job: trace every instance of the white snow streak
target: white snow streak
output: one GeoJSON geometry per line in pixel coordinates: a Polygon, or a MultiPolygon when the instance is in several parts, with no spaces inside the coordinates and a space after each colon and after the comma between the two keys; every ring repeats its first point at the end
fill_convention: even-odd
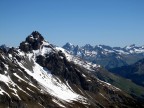
{"type": "Polygon", "coordinates": [[[33,68],[33,72],[32,72],[27,69],[20,63],[19,64],[20,66],[25,69],[25,70],[30,76],[34,76],[32,77],[34,78],[42,85],[43,89],[44,90],[52,95],[58,98],[66,101],[69,102],[76,100],[80,100],[81,101],[85,98],[81,96],[76,93],[75,93],[67,86],[59,80],[58,82],[58,78],[57,78],[50,74],[50,72],[43,69],[43,67],[42,67],[36,63],[35,62],[35,66],[33,68]]]}
{"type": "Polygon", "coordinates": [[[66,108],[66,107],[56,100],[54,99],[52,99],[52,101],[59,105],[61,107],[66,108]]]}

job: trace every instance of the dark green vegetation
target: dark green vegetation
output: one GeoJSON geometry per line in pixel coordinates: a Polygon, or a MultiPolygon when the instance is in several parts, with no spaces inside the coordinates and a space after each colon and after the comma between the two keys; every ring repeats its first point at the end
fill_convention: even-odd
{"type": "Polygon", "coordinates": [[[135,97],[140,98],[143,100],[144,98],[144,94],[143,90],[144,92],[144,87],[140,86],[136,84],[130,80],[114,74],[109,72],[110,71],[104,70],[106,69],[101,68],[99,71],[94,73],[98,78],[111,84],[117,87],[126,92],[135,97]]]}
{"type": "Polygon", "coordinates": [[[137,62],[133,64],[128,66],[124,66],[112,69],[108,70],[111,71],[113,73],[114,73],[123,77],[129,79],[133,82],[144,87],[144,59],[140,60],[137,62]]]}

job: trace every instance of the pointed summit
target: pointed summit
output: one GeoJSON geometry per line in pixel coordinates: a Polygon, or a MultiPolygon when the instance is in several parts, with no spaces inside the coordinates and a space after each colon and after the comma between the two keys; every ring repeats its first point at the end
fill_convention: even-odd
{"type": "Polygon", "coordinates": [[[134,44],[132,44],[123,48],[127,49],[125,50],[129,50],[137,46],[134,44]]]}
{"type": "Polygon", "coordinates": [[[0,46],[0,49],[4,50],[6,53],[8,51],[10,47],[9,47],[4,44],[0,46]]]}
{"type": "Polygon", "coordinates": [[[76,47],[71,43],[67,42],[63,47],[64,49],[68,50],[72,50],[76,47]]]}
{"type": "Polygon", "coordinates": [[[73,44],[69,42],[68,42],[64,45],[66,46],[70,46],[68,47],[73,46],[73,44]]]}
{"type": "Polygon", "coordinates": [[[31,52],[33,50],[38,50],[43,43],[44,39],[42,35],[37,31],[33,31],[26,39],[25,41],[21,42],[19,47],[22,51],[27,52],[31,52]]]}
{"type": "Polygon", "coordinates": [[[93,48],[94,47],[89,44],[86,44],[83,48],[86,50],[92,50],[93,48]]]}
{"type": "MultiPolygon", "coordinates": [[[[35,31],[31,33],[32,34],[28,36],[25,41],[29,43],[29,44],[33,44],[34,42],[42,44],[42,41],[44,41],[44,39],[42,35],[37,31],[35,31]]],[[[34,50],[36,50],[35,47],[34,50]]]]}

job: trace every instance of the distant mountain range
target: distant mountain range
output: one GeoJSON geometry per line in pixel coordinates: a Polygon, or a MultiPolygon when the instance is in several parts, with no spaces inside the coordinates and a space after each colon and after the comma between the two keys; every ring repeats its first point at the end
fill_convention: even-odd
{"type": "Polygon", "coordinates": [[[70,43],[67,43],[62,47],[67,50],[72,54],[76,56],[80,57],[85,60],[89,61],[93,63],[99,64],[104,67],[108,69],[118,67],[132,64],[141,59],[144,58],[144,46],[137,46],[133,44],[134,45],[127,46],[123,48],[119,47],[112,47],[104,45],[100,45],[92,46],[89,44],[84,45],[86,46],[81,46],[81,47],[77,45],[74,45],[70,43]]]}
{"type": "MultiPolygon", "coordinates": [[[[93,63],[83,60],[82,57],[91,57],[96,56],[96,58],[100,58],[99,61],[103,56],[104,60],[110,56],[116,58],[118,54],[121,55],[125,54],[112,52],[112,49],[106,46],[97,46],[98,49],[94,51],[93,47],[87,44],[84,49],[71,45],[72,44],[65,45],[65,49],[60,47],[55,46],[46,41],[42,35],[39,32],[35,31],[28,35],[23,42],[21,42],[18,48],[10,47],[12,48],[7,47],[4,45],[0,47],[0,108],[55,108],[140,108],[144,107],[144,102],[143,104],[144,96],[144,87],[138,85],[127,79],[111,73],[107,70],[93,61],[93,63]],[[75,48],[69,54],[69,51],[65,50],[69,46],[75,48]],[[80,51],[86,52],[82,54],[80,51]],[[109,49],[108,51],[105,49],[109,49]]],[[[136,53],[141,55],[143,53],[136,53]]]]}

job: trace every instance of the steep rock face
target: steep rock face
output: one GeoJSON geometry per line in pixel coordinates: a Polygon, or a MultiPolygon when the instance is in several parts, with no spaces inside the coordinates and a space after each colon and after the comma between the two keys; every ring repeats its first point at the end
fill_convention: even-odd
{"type": "MultiPolygon", "coordinates": [[[[17,59],[14,57],[18,56],[18,53],[15,52],[18,52],[14,49],[10,51],[8,52],[10,53],[6,53],[2,52],[0,54],[0,61],[2,65],[0,65],[1,72],[0,73],[0,107],[3,108],[9,107],[14,108],[18,107],[19,108],[27,108],[31,106],[36,107],[36,108],[41,107],[41,104],[43,104],[46,106],[52,106],[49,104],[47,104],[41,100],[41,98],[49,100],[51,98],[48,94],[46,95],[41,93],[40,91],[40,87],[38,87],[37,81],[32,77],[28,75],[24,69],[17,64],[17,59]],[[37,87],[37,88],[35,87],[36,85],[37,87]],[[16,56],[11,56],[14,55],[16,56]]],[[[24,58],[19,56],[21,59],[25,60],[24,58]]]]}
{"type": "MultiPolygon", "coordinates": [[[[0,107],[4,108],[9,107],[14,108],[18,107],[19,108],[41,108],[46,107],[46,108],[65,107],[63,106],[70,108],[73,106],[80,107],[86,107],[82,104],[83,103],[75,100],[76,99],[69,101],[62,100],[51,94],[50,93],[54,91],[51,91],[49,93],[41,83],[45,81],[45,80],[52,81],[52,84],[60,84],[56,81],[55,83],[54,78],[55,80],[54,76],[49,77],[47,76],[49,71],[43,70],[42,66],[41,68],[38,64],[37,65],[35,71],[33,67],[36,65],[36,62],[31,59],[29,59],[29,56],[24,54],[23,52],[19,52],[19,50],[14,49],[9,52],[10,53],[5,53],[2,51],[1,50],[0,57],[0,63],[1,61],[0,70],[0,107]],[[18,56],[19,56],[20,60],[16,59],[16,56],[18,56]],[[37,73],[36,71],[38,71],[38,75],[37,73]],[[14,55],[16,55],[15,56],[11,56],[14,55]]],[[[93,107],[96,105],[85,105],[88,107],[93,107]]],[[[45,82],[47,86],[49,84],[45,82]]],[[[53,85],[54,88],[57,85],[53,85]]],[[[61,88],[65,90],[65,88],[61,87],[61,88]]],[[[60,92],[62,91],[58,91],[56,92],[60,92]]],[[[64,95],[62,94],[61,94],[62,96],[64,95]]]]}
{"type": "Polygon", "coordinates": [[[93,64],[82,60],[69,54],[68,52],[63,49],[59,47],[55,47],[50,44],[43,39],[38,32],[33,32],[31,37],[27,37],[24,45],[23,46],[21,42],[19,49],[11,48],[6,52],[0,49],[0,107],[9,107],[13,108],[17,107],[22,108],[32,108],[30,107],[39,108],[43,107],[50,108],[62,107],[71,108],[75,107],[84,108],[93,108],[116,107],[143,107],[143,105],[129,95],[124,92],[118,88],[110,84],[99,79],[93,74],[102,68],[99,65],[93,64]]]}
{"type": "MultiPolygon", "coordinates": [[[[86,69],[83,68],[78,66],[73,63],[68,61],[66,58],[65,54],[60,51],[56,51],[58,52],[51,52],[48,54],[42,56],[42,55],[37,56],[37,63],[38,63],[42,66],[50,70],[52,74],[58,76],[60,79],[68,81],[72,88],[75,92],[79,92],[78,88],[82,90],[83,92],[83,90],[92,97],[95,101],[99,101],[95,103],[97,107],[102,106],[100,107],[107,106],[107,107],[114,106],[124,106],[121,104],[122,105],[118,105],[119,101],[123,101],[124,103],[122,104],[129,104],[128,100],[121,97],[125,97],[125,95],[119,91],[120,90],[110,85],[108,86],[104,83],[99,80],[91,74],[88,74],[86,69]],[[105,95],[109,101],[107,102],[100,102],[99,99],[104,97],[99,96],[100,92],[104,92],[105,94],[105,95]],[[109,104],[111,101],[113,104],[114,105],[109,104]],[[91,92],[92,95],[91,95],[87,92],[91,92]],[[98,98],[95,98],[95,96],[97,97],[98,95],[98,98]],[[109,98],[112,96],[114,98],[109,98]],[[74,88],[72,87],[75,86],[74,88]]],[[[133,100],[132,104],[135,103],[133,100]]],[[[90,98],[89,96],[87,97],[87,96],[85,97],[90,98]]],[[[128,96],[127,98],[128,98],[131,100],[128,96]]],[[[90,101],[94,101],[92,100],[90,99],[90,101]]],[[[104,101],[106,100],[101,99],[104,101]]]]}

